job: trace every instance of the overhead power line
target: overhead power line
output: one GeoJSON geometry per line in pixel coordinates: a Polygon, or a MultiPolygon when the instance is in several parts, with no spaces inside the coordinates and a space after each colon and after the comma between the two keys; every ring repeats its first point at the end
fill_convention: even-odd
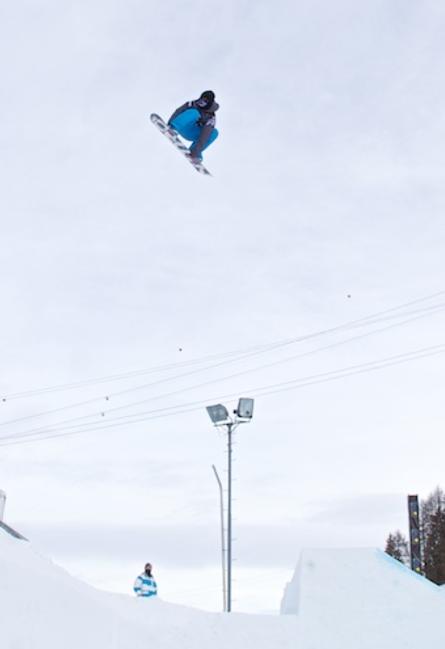
{"type": "MultiPolygon", "coordinates": [[[[152,367],[73,382],[1,394],[0,399],[3,403],[13,400],[27,398],[49,393],[66,391],[88,387],[94,385],[125,380],[153,373],[159,373],[182,367],[186,367],[224,358],[228,358],[233,363],[232,357],[238,356],[240,357],[266,353],[282,347],[340,331],[358,326],[364,326],[375,323],[382,317],[441,296],[445,295],[445,289],[422,297],[412,300],[336,326],[319,330],[308,334],[279,340],[261,345],[251,346],[241,349],[207,355],[196,359],[152,367]]],[[[427,308],[431,310],[437,309],[444,306],[439,304],[427,308]]]]}
{"type": "MultiPolygon", "coordinates": [[[[368,336],[388,330],[437,313],[445,309],[445,302],[418,309],[388,315],[388,311],[394,311],[400,307],[395,307],[386,311],[387,316],[371,316],[340,325],[328,330],[324,330],[293,339],[293,343],[306,341],[324,335],[328,332],[339,332],[344,330],[360,328],[381,322],[403,318],[405,319],[387,325],[319,348],[296,354],[261,365],[252,368],[248,368],[228,375],[207,380],[197,384],[187,386],[159,395],[153,395],[145,399],[110,408],[102,408],[96,412],[67,419],[57,422],[59,424],[102,416],[107,413],[130,408],[152,401],[204,387],[213,383],[221,382],[244,375],[286,363],[293,360],[331,349],[368,336]]],[[[272,351],[284,345],[278,342],[273,348],[270,344],[267,350],[251,352],[196,369],[133,387],[47,410],[6,421],[0,422],[0,426],[13,425],[28,420],[70,410],[99,402],[108,405],[114,398],[204,372],[256,356],[267,351],[272,351]]],[[[423,298],[417,301],[423,301],[428,298],[423,298]]]]}
{"type": "MultiPolygon", "coordinates": [[[[396,326],[400,326],[425,316],[422,312],[421,314],[396,323],[392,323],[388,325],[321,347],[303,352],[258,366],[239,371],[231,374],[211,379],[195,384],[182,387],[172,391],[156,395],[152,395],[144,399],[117,406],[102,409],[93,413],[68,418],[54,423],[52,426],[59,426],[84,420],[92,420],[102,417],[108,416],[112,413],[143,405],[149,402],[158,400],[206,387],[212,384],[219,383],[248,374],[273,367],[301,358],[338,347],[346,344],[387,330],[396,326]]],[[[36,415],[30,415],[24,418],[13,420],[8,423],[17,423],[21,421],[46,414],[52,414],[57,411],[72,409],[72,405],[36,415]]],[[[99,400],[96,398],[76,405],[83,405],[86,403],[95,403],[99,400]]],[[[47,430],[47,426],[32,429],[32,432],[38,432],[43,429],[47,430]]],[[[143,387],[151,387],[158,384],[153,383],[146,386],[139,386],[133,389],[137,390],[143,387]]],[[[110,402],[111,396],[116,396],[122,394],[122,392],[111,395],[106,399],[110,402]]],[[[132,392],[133,390],[127,390],[123,393],[132,392]]],[[[0,425],[4,426],[7,422],[0,425]]],[[[445,303],[442,307],[445,308],[445,303]]]]}
{"type": "MultiPolygon", "coordinates": [[[[236,394],[232,393],[204,400],[197,401],[186,404],[178,404],[152,410],[114,418],[105,424],[99,424],[91,422],[59,428],[49,426],[38,431],[34,430],[2,436],[0,438],[0,446],[8,446],[22,443],[26,443],[90,432],[132,424],[157,418],[171,416],[201,409],[209,401],[235,398],[236,394]]],[[[294,389],[299,389],[312,385],[341,379],[354,375],[375,371],[389,367],[440,354],[445,352],[445,344],[440,344],[364,363],[356,364],[339,369],[298,378],[283,382],[250,389],[247,391],[255,397],[267,396],[294,389]]]]}

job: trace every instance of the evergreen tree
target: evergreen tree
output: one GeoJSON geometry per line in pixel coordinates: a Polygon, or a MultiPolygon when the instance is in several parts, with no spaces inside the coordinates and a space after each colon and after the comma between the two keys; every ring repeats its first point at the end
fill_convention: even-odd
{"type": "MultiPolygon", "coordinates": [[[[438,486],[426,500],[422,501],[420,509],[420,532],[422,563],[422,572],[428,579],[439,585],[445,584],[445,492],[438,486]]],[[[386,541],[385,551],[391,556],[405,564],[410,565],[408,543],[402,533],[398,531],[389,535],[386,541]]]]}
{"type": "Polygon", "coordinates": [[[385,552],[397,560],[406,565],[408,565],[409,561],[409,554],[408,543],[406,539],[398,529],[394,534],[390,533],[386,541],[385,552]]]}
{"type": "Polygon", "coordinates": [[[422,532],[424,573],[426,577],[435,583],[441,585],[445,583],[445,493],[438,487],[422,504],[422,532]]]}

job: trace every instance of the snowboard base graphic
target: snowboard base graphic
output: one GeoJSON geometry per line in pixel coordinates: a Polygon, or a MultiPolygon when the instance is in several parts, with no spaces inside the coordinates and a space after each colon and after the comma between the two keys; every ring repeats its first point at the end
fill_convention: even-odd
{"type": "Polygon", "coordinates": [[[201,174],[211,176],[210,172],[206,169],[201,161],[193,160],[190,156],[189,150],[179,137],[178,133],[165,122],[159,115],[153,113],[149,116],[153,123],[160,131],[164,135],[170,140],[177,150],[179,150],[195,169],[201,174]]]}

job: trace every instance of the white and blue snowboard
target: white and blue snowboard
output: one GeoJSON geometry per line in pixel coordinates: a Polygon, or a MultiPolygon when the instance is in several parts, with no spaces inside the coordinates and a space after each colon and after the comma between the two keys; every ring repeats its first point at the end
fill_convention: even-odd
{"type": "Polygon", "coordinates": [[[179,150],[195,169],[201,174],[211,176],[210,172],[205,168],[202,162],[194,160],[190,157],[190,151],[180,138],[177,132],[166,123],[159,115],[152,113],[149,117],[153,123],[161,132],[164,135],[170,140],[177,150],[179,150]]]}

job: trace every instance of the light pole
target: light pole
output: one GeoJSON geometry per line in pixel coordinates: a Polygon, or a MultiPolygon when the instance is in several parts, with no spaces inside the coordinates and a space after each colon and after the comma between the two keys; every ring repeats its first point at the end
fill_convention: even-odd
{"type": "Polygon", "coordinates": [[[227,493],[228,497],[227,512],[227,601],[226,608],[227,612],[231,612],[232,592],[232,434],[234,429],[240,424],[250,422],[253,415],[254,400],[250,398],[240,398],[238,404],[237,409],[233,411],[234,417],[231,417],[225,406],[218,404],[206,408],[209,415],[215,426],[223,426],[227,428],[228,442],[228,484],[227,493]]]}
{"type": "Polygon", "coordinates": [[[216,468],[215,465],[212,465],[213,470],[217,481],[220,495],[220,519],[221,541],[221,554],[222,576],[223,604],[223,611],[226,612],[227,610],[227,598],[226,577],[225,554],[224,523],[224,509],[223,486],[216,468]]]}

